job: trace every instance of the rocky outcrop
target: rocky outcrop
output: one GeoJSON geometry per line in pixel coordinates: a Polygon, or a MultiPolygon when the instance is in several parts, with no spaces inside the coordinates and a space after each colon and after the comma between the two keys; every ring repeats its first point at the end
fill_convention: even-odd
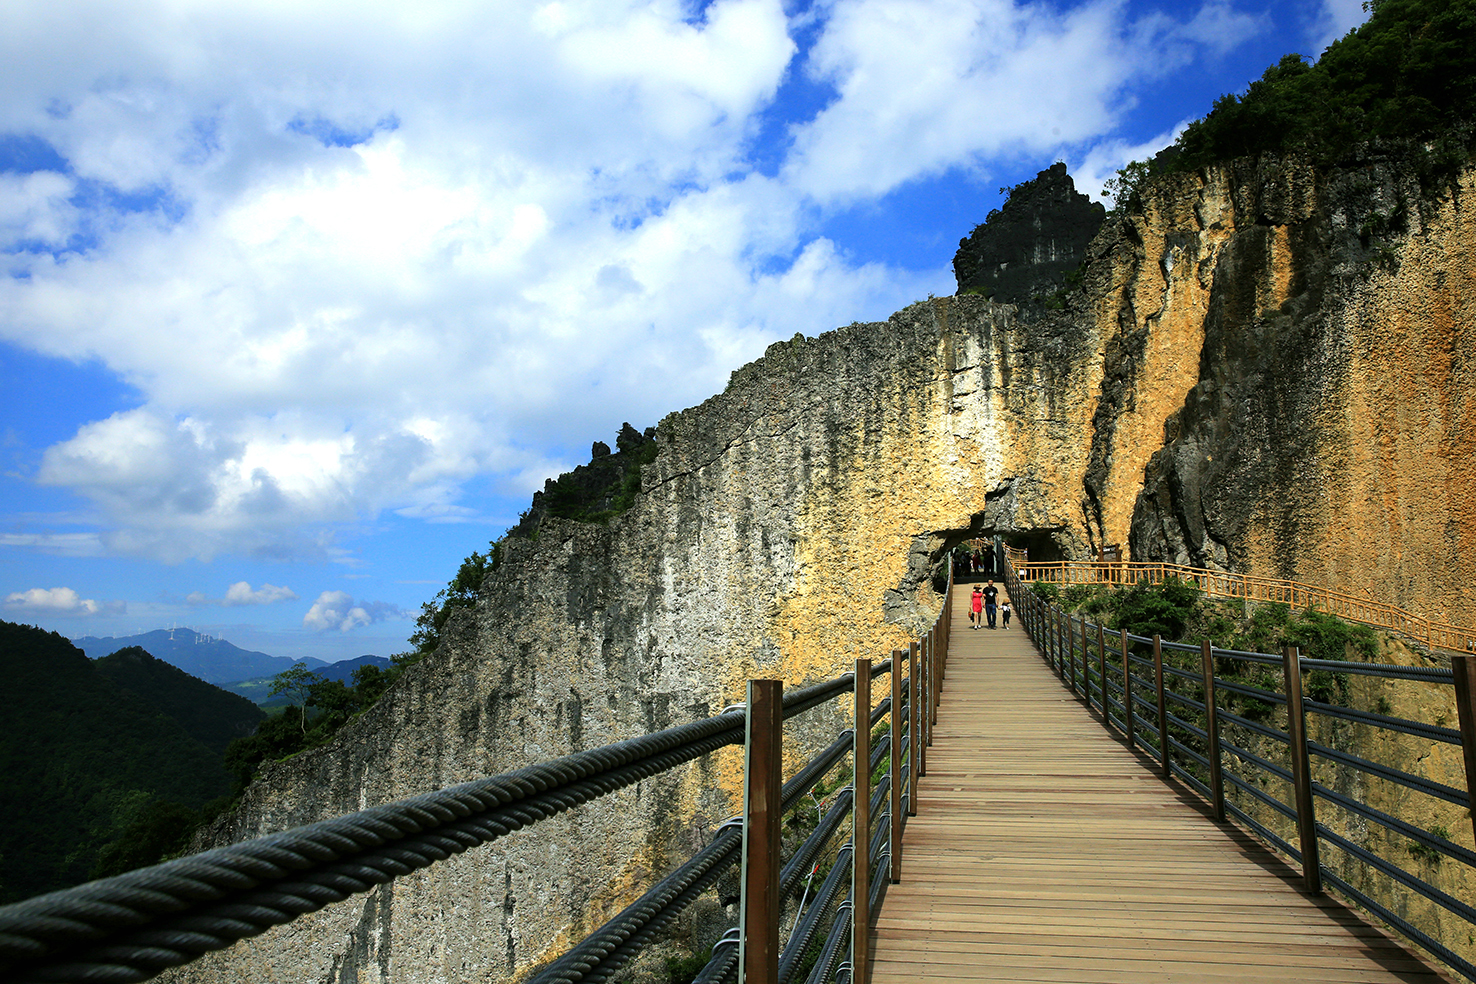
{"type": "Polygon", "coordinates": [[[1181,408],[1165,417],[1166,438],[1148,463],[1130,529],[1133,555],[1251,571],[1348,589],[1461,625],[1476,622],[1476,599],[1471,590],[1476,551],[1476,248],[1472,171],[1448,186],[1422,186],[1410,158],[1398,153],[1369,154],[1359,166],[1320,179],[1304,167],[1243,164],[1214,173],[1220,189],[1194,182],[1179,188],[1176,197],[1194,202],[1201,218],[1177,260],[1208,267],[1212,285],[1205,307],[1196,379],[1181,408]],[[1215,213],[1204,211],[1204,200],[1229,204],[1215,213]]]}
{"type": "MultiPolygon", "coordinates": [[[[330,745],[265,768],[238,811],[214,832],[221,842],[284,828],[699,717],[739,700],[747,677],[781,677],[791,686],[836,674],[857,656],[882,657],[931,621],[937,602],[929,578],[948,548],[971,536],[1001,534],[1040,553],[1082,557],[1104,543],[1130,543],[1136,558],[1183,560],[1359,586],[1476,622],[1469,584],[1476,583],[1472,271],[1474,170],[1443,191],[1412,187],[1389,161],[1326,177],[1294,161],[1266,161],[1171,178],[1146,189],[1142,210],[1111,221],[1090,245],[1083,286],[1054,311],[963,296],[919,302],[889,319],[775,344],[706,403],[662,419],[632,507],[599,525],[545,515],[535,537],[510,537],[476,607],[453,615],[440,646],[330,745]]],[[[172,973],[172,980],[505,981],[558,952],[640,892],[736,811],[738,755],[730,751],[449,861],[172,973]]],[[[821,715],[786,734],[795,749],[824,740],[840,722],[821,715]]]]}
{"type": "Polygon", "coordinates": [[[1105,209],[1077,190],[1064,163],[1057,163],[1034,178],[1010,189],[1007,201],[961,241],[953,263],[959,293],[977,293],[1001,303],[1022,303],[1031,297],[1059,290],[1085,260],[1087,248],[1103,224],[1105,209]]]}

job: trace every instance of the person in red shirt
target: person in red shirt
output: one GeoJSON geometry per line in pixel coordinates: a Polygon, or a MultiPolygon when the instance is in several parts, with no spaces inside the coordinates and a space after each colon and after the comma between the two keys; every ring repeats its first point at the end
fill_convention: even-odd
{"type": "Polygon", "coordinates": [[[971,610],[969,614],[972,629],[978,629],[982,620],[981,616],[983,605],[984,596],[981,586],[975,585],[971,598],[971,610]]]}

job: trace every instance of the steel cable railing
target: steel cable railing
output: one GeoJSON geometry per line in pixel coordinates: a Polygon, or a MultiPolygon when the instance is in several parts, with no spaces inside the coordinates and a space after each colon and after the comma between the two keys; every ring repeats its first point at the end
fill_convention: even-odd
{"type": "MultiPolygon", "coordinates": [[[[480,780],[42,896],[0,908],[0,976],[9,981],[138,981],[393,879],[548,818],[742,740],[743,717],[730,711],[710,718],[480,780]]],[[[725,837],[692,871],[696,880],[664,882],[656,916],[708,884],[729,864],[730,846],[725,837]]],[[[853,673],[791,692],[783,699],[785,719],[853,690],[853,673]]],[[[659,926],[654,916],[627,931],[607,955],[659,926]]],[[[888,672],[892,663],[885,660],[872,674],[888,672]]]]}
{"type": "MultiPolygon", "coordinates": [[[[7,981],[138,981],[359,893],[744,740],[745,722],[738,707],[716,716],[491,777],[0,907],[0,977],[7,981]]],[[[845,792],[783,868],[778,892],[789,898],[849,813],[868,805],[864,867],[867,905],[859,920],[874,910],[885,890],[886,874],[897,862],[896,842],[914,797],[910,788],[925,768],[922,761],[944,676],[952,577],[934,629],[911,648],[912,673],[902,680],[902,656],[869,664],[869,678],[892,673],[893,693],[870,710],[871,727],[890,714],[893,723],[868,757],[867,785],[883,759],[892,764],[862,804],[845,792]]],[[[606,981],[736,862],[743,837],[727,824],[708,846],[541,973],[537,981],[606,981]]],[[[857,733],[847,730],[784,785],[781,809],[793,806],[849,751],[859,752],[857,733]]],[[[784,694],[781,721],[853,691],[864,707],[855,673],[784,694]]],[[[836,871],[802,915],[810,927],[791,943],[802,957],[838,895],[836,871]]],[[[732,977],[737,961],[726,936],[698,979],[712,981],[732,977]]],[[[848,926],[833,927],[817,970],[834,970],[848,926]]],[[[852,852],[842,844],[835,868],[852,852]]]]}
{"type": "Polygon", "coordinates": [[[1234,818],[1303,868],[1304,878],[1315,892],[1326,882],[1474,981],[1476,964],[1412,923],[1400,890],[1424,899],[1465,924],[1457,936],[1476,935],[1476,907],[1399,865],[1364,841],[1370,824],[1407,840],[1411,848],[1476,871],[1476,852],[1453,842],[1443,827],[1437,833],[1350,796],[1343,782],[1317,782],[1312,764],[1319,759],[1340,769],[1469,810],[1474,796],[1469,771],[1463,789],[1314,740],[1305,733],[1308,716],[1352,723],[1385,734],[1462,747],[1470,764],[1475,743],[1476,659],[1456,655],[1457,670],[1307,659],[1290,650],[1280,656],[1181,644],[1119,632],[1121,642],[1108,646],[1105,629],[1070,615],[1034,594],[1007,565],[1006,581],[1022,620],[1049,667],[1096,712],[1104,711],[1108,727],[1132,734],[1132,742],[1159,761],[1163,771],[1197,791],[1220,813],[1234,818]],[[1382,699],[1378,713],[1303,696],[1301,679],[1306,673],[1347,675],[1455,687],[1461,729],[1393,716],[1382,699]],[[1315,848],[1319,842],[1342,853],[1349,863],[1388,879],[1394,887],[1377,896],[1326,867],[1315,848]],[[1282,669],[1288,688],[1279,692],[1265,687],[1264,670],[1252,683],[1225,677],[1217,668],[1221,661],[1282,669]],[[1314,816],[1317,800],[1355,817],[1347,833],[1338,833],[1314,816]],[[1260,776],[1286,787],[1297,802],[1286,802],[1264,788],[1260,776]],[[1300,848],[1273,828],[1279,822],[1293,825],[1300,848]],[[1154,669],[1155,681],[1122,670],[1124,664],[1154,669]],[[1287,718],[1288,731],[1260,721],[1274,714],[1287,718]],[[1199,672],[1168,661],[1192,658],[1199,672]],[[1216,775],[1243,803],[1225,796],[1216,775]],[[1221,728],[1239,729],[1235,738],[1220,735],[1221,728]],[[1248,772],[1243,775],[1228,767],[1237,762],[1248,772]],[[1240,705],[1240,714],[1220,704],[1240,705]],[[1272,760],[1285,754],[1289,766],[1272,760]],[[1150,731],[1154,742],[1139,740],[1150,731]]]}
{"type": "MultiPolygon", "coordinates": [[[[741,846],[741,831],[731,823],[721,829],[713,842],[557,960],[530,979],[530,984],[554,984],[558,982],[600,982],[618,972],[649,938],[671,924],[687,906],[738,862],[741,846]]],[[[809,761],[782,789],[782,809],[787,811],[852,748],[854,732],[848,729],[829,746],[809,761]]]]}

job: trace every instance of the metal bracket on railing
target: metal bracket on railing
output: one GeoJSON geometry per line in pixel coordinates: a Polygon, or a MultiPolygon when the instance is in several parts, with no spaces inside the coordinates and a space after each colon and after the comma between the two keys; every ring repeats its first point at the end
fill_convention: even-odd
{"type": "Polygon", "coordinates": [[[739,711],[746,711],[747,707],[746,703],[730,704],[718,713],[722,714],[726,714],[736,710],[739,711]]]}
{"type": "Polygon", "coordinates": [[[848,899],[838,904],[836,918],[839,919],[843,913],[851,912],[854,908],[852,900],[848,899]]]}
{"type": "Polygon", "coordinates": [[[712,950],[713,956],[716,956],[718,949],[727,946],[736,946],[740,943],[741,931],[739,927],[735,927],[727,930],[719,940],[713,945],[712,950]]]}
{"type": "Polygon", "coordinates": [[[730,818],[718,826],[712,835],[714,841],[722,834],[724,830],[730,827],[737,827],[741,829],[744,819],[741,814],[730,818]]]}

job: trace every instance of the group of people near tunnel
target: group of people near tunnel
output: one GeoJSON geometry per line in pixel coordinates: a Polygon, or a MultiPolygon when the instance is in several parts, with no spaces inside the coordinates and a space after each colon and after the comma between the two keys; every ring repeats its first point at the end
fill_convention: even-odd
{"type": "Polygon", "coordinates": [[[967,544],[961,544],[953,550],[953,562],[955,579],[973,575],[985,574],[991,576],[996,575],[994,545],[986,540],[981,546],[976,544],[971,550],[967,544]]]}
{"type": "Polygon", "coordinates": [[[976,630],[983,627],[983,623],[987,617],[987,628],[992,630],[997,628],[996,621],[1001,615],[1004,629],[1010,628],[1011,604],[1007,599],[1001,607],[998,601],[999,591],[991,577],[985,586],[975,585],[970,600],[970,613],[971,629],[976,630]]]}

